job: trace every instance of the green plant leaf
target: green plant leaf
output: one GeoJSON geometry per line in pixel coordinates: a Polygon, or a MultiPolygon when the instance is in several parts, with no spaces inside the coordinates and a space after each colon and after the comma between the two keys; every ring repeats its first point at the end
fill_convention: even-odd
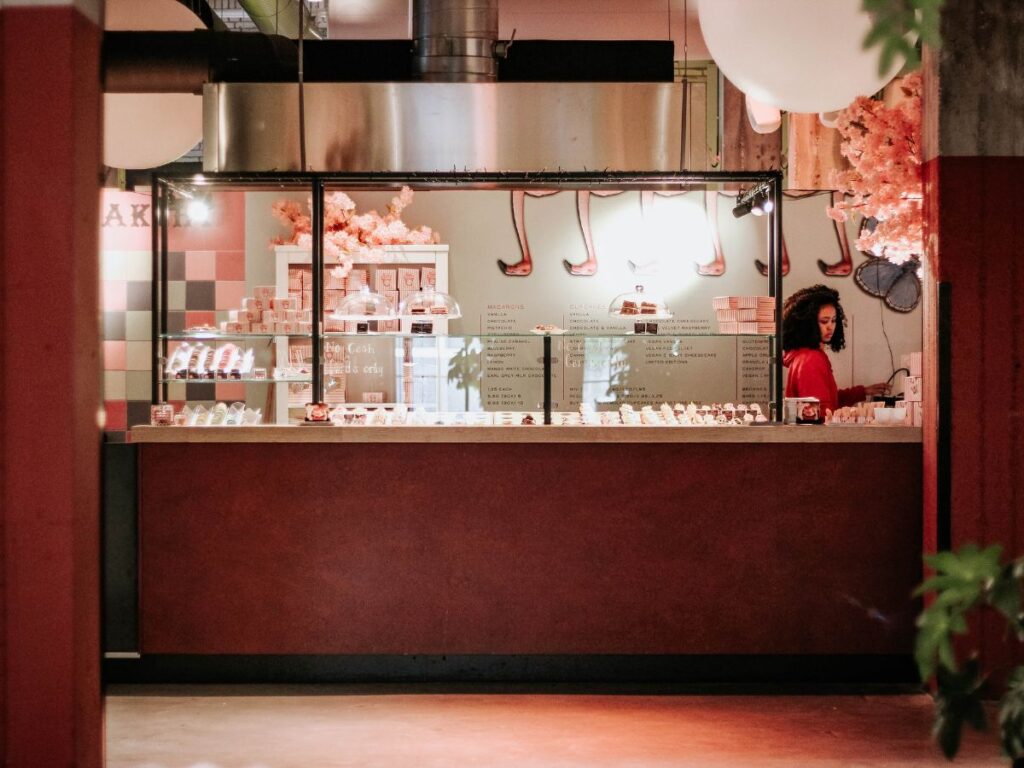
{"type": "Polygon", "coordinates": [[[962,583],[962,579],[957,576],[941,575],[929,578],[915,589],[911,596],[918,597],[930,593],[954,587],[962,583]]]}
{"type": "Polygon", "coordinates": [[[924,563],[939,573],[954,574],[958,572],[960,568],[961,557],[974,555],[972,548],[976,551],[975,545],[965,545],[959,553],[951,551],[942,551],[924,556],[924,563]]]}
{"type": "Polygon", "coordinates": [[[936,716],[933,733],[946,757],[952,759],[959,749],[962,729],[965,722],[976,730],[986,730],[987,720],[981,700],[980,688],[983,681],[980,677],[977,659],[970,659],[961,672],[953,672],[939,668],[937,672],[936,716]]]}
{"type": "Polygon", "coordinates": [[[1004,753],[1013,760],[1024,756],[1024,667],[1018,667],[1011,673],[1008,683],[1007,690],[1000,702],[999,713],[1000,739],[1004,753]]]}
{"type": "Polygon", "coordinates": [[[961,736],[962,720],[953,714],[944,713],[937,716],[934,724],[933,735],[937,740],[944,755],[948,759],[953,759],[959,750],[961,736]]]}
{"type": "Polygon", "coordinates": [[[1021,592],[1020,583],[1014,575],[1014,564],[1007,564],[990,586],[988,596],[988,602],[1007,619],[1014,631],[1019,631],[1021,627],[1020,619],[1021,609],[1021,592]]]}
{"type": "Polygon", "coordinates": [[[947,634],[939,639],[937,653],[940,664],[937,671],[944,669],[954,671],[957,669],[957,665],[951,636],[947,634]]]}
{"type": "Polygon", "coordinates": [[[949,626],[952,632],[959,634],[965,634],[967,631],[967,625],[965,616],[962,614],[954,614],[950,616],[949,626]]]}
{"type": "Polygon", "coordinates": [[[948,588],[939,592],[934,602],[934,606],[957,608],[961,610],[966,610],[973,606],[982,595],[982,585],[976,582],[966,582],[948,588]]]}
{"type": "Polygon", "coordinates": [[[897,52],[893,46],[891,39],[887,39],[883,44],[878,73],[880,77],[885,75],[891,68],[895,59],[897,52]]]}
{"type": "Polygon", "coordinates": [[[950,612],[946,609],[932,606],[918,617],[917,623],[919,630],[916,637],[914,654],[922,681],[927,681],[937,672],[937,662],[954,671],[956,666],[951,639],[952,628],[950,612]]]}
{"type": "Polygon", "coordinates": [[[920,40],[936,48],[940,43],[941,6],[944,0],[862,0],[862,8],[871,17],[871,26],[862,43],[864,49],[880,48],[879,71],[880,76],[888,72],[896,56],[903,56],[906,62],[903,71],[907,72],[916,68],[920,62],[917,46],[920,40]]]}
{"type": "Polygon", "coordinates": [[[998,574],[1002,550],[1001,545],[993,545],[981,551],[975,544],[966,544],[956,552],[944,551],[924,556],[925,563],[939,573],[957,576],[968,580],[989,577],[993,577],[998,574]]]}

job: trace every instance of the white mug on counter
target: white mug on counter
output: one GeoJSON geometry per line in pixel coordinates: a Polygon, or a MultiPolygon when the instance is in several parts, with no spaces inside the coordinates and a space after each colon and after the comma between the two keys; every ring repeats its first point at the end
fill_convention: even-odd
{"type": "Polygon", "coordinates": [[[824,420],[824,415],[821,411],[821,404],[818,398],[810,397],[802,398],[785,398],[784,407],[784,424],[821,424],[824,420]]]}

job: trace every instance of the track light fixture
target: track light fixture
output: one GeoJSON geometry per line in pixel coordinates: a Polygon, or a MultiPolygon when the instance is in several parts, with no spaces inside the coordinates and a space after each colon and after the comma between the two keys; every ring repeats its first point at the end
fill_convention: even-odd
{"type": "Polygon", "coordinates": [[[740,218],[751,212],[752,208],[752,201],[748,200],[744,202],[738,202],[733,209],[733,214],[735,218],[740,218]]]}
{"type": "MultiPolygon", "coordinates": [[[[204,224],[209,221],[211,213],[211,206],[208,193],[200,191],[197,187],[187,184],[178,184],[170,182],[165,182],[169,190],[178,198],[184,201],[184,211],[190,221],[196,224],[204,224]]],[[[198,173],[195,178],[197,186],[203,184],[206,180],[198,173]]]]}
{"type": "Polygon", "coordinates": [[[771,191],[768,183],[763,183],[748,190],[741,191],[737,199],[737,203],[733,209],[733,214],[737,219],[750,213],[759,216],[771,213],[774,209],[774,202],[771,196],[771,191]]]}
{"type": "Polygon", "coordinates": [[[206,223],[209,220],[210,212],[209,204],[203,199],[197,198],[189,201],[186,210],[189,220],[198,224],[206,223]]]}

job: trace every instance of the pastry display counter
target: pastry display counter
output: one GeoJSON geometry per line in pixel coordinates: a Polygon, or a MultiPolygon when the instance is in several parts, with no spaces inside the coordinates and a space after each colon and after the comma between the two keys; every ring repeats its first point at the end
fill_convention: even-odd
{"type": "MultiPolygon", "coordinates": [[[[481,234],[446,244],[396,245],[331,256],[326,238],[252,250],[237,290],[206,317],[193,317],[162,231],[154,276],[162,299],[154,309],[153,406],[164,426],[135,426],[128,435],[138,460],[138,649],[144,660],[212,657],[279,658],[548,657],[756,657],[901,659],[912,675],[913,587],[921,578],[921,429],[881,425],[867,410],[855,425],[782,425],[780,217],[777,208],[748,250],[767,266],[755,280],[693,285],[700,275],[676,258],[657,265],[627,261],[577,264],[539,261],[534,279],[526,248],[516,265],[481,255],[496,252],[481,234]]],[[[675,173],[667,177],[576,179],[575,196],[666,193],[659,206],[708,201],[707,178],[675,173]]],[[[479,199],[468,200],[452,179],[406,180],[445,203],[425,203],[435,216],[458,201],[489,206],[502,193],[523,194],[509,179],[473,176],[479,199]]],[[[301,177],[311,188],[311,221],[339,209],[360,181],[301,177]]],[[[769,185],[781,205],[781,177],[776,173],[714,178],[726,195],[734,182],[769,185]]],[[[281,210],[304,211],[305,190],[281,210]]]]}
{"type": "Polygon", "coordinates": [[[211,655],[407,658],[411,655],[526,655],[813,656],[826,666],[854,655],[882,665],[911,656],[915,607],[909,595],[920,578],[920,430],[897,427],[758,426],[729,428],[537,427],[140,427],[131,432],[139,454],[140,649],[143,660],[211,655]]]}
{"type": "Polygon", "coordinates": [[[753,427],[710,427],[672,428],[647,426],[609,427],[514,426],[510,427],[478,426],[383,427],[283,426],[231,427],[135,427],[131,432],[131,441],[137,443],[511,443],[744,443],[757,444],[780,443],[825,443],[834,444],[857,443],[920,443],[922,429],[915,427],[860,426],[828,427],[824,426],[770,424],[753,427]]]}

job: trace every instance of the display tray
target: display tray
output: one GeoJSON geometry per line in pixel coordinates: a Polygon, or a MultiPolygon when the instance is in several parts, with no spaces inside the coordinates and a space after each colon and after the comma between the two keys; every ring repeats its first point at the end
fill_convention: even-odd
{"type": "Polygon", "coordinates": [[[265,384],[285,384],[289,383],[308,384],[312,382],[311,376],[291,378],[275,378],[271,377],[257,378],[250,377],[240,378],[160,378],[161,383],[168,384],[237,384],[242,383],[265,384]]]}
{"type": "Polygon", "coordinates": [[[193,332],[169,333],[159,335],[161,339],[172,340],[200,340],[204,341],[215,340],[256,339],[299,338],[312,338],[312,333],[225,333],[217,331],[203,332],[195,331],[193,332]]]}
{"type": "MultiPolygon", "coordinates": [[[[748,334],[705,332],[677,333],[670,330],[662,330],[655,334],[638,334],[634,331],[626,329],[612,332],[584,332],[567,329],[560,329],[556,331],[530,331],[499,333],[435,333],[423,334],[407,332],[381,331],[327,331],[322,334],[323,338],[344,337],[373,337],[463,339],[493,339],[498,340],[510,338],[556,336],[576,340],[585,339],[649,338],[659,340],[705,338],[740,339],[774,339],[772,334],[748,334]]],[[[442,316],[434,316],[443,319],[449,319],[442,316]]]]}
{"type": "Polygon", "coordinates": [[[212,427],[167,427],[137,426],[130,430],[130,441],[137,443],[272,443],[334,442],[369,443],[381,442],[438,443],[454,442],[477,443],[586,442],[659,443],[693,442],[698,443],[921,443],[922,428],[865,426],[836,430],[823,426],[796,426],[772,424],[753,428],[729,427],[600,426],[393,426],[341,426],[319,429],[304,429],[298,426],[212,427]]]}

